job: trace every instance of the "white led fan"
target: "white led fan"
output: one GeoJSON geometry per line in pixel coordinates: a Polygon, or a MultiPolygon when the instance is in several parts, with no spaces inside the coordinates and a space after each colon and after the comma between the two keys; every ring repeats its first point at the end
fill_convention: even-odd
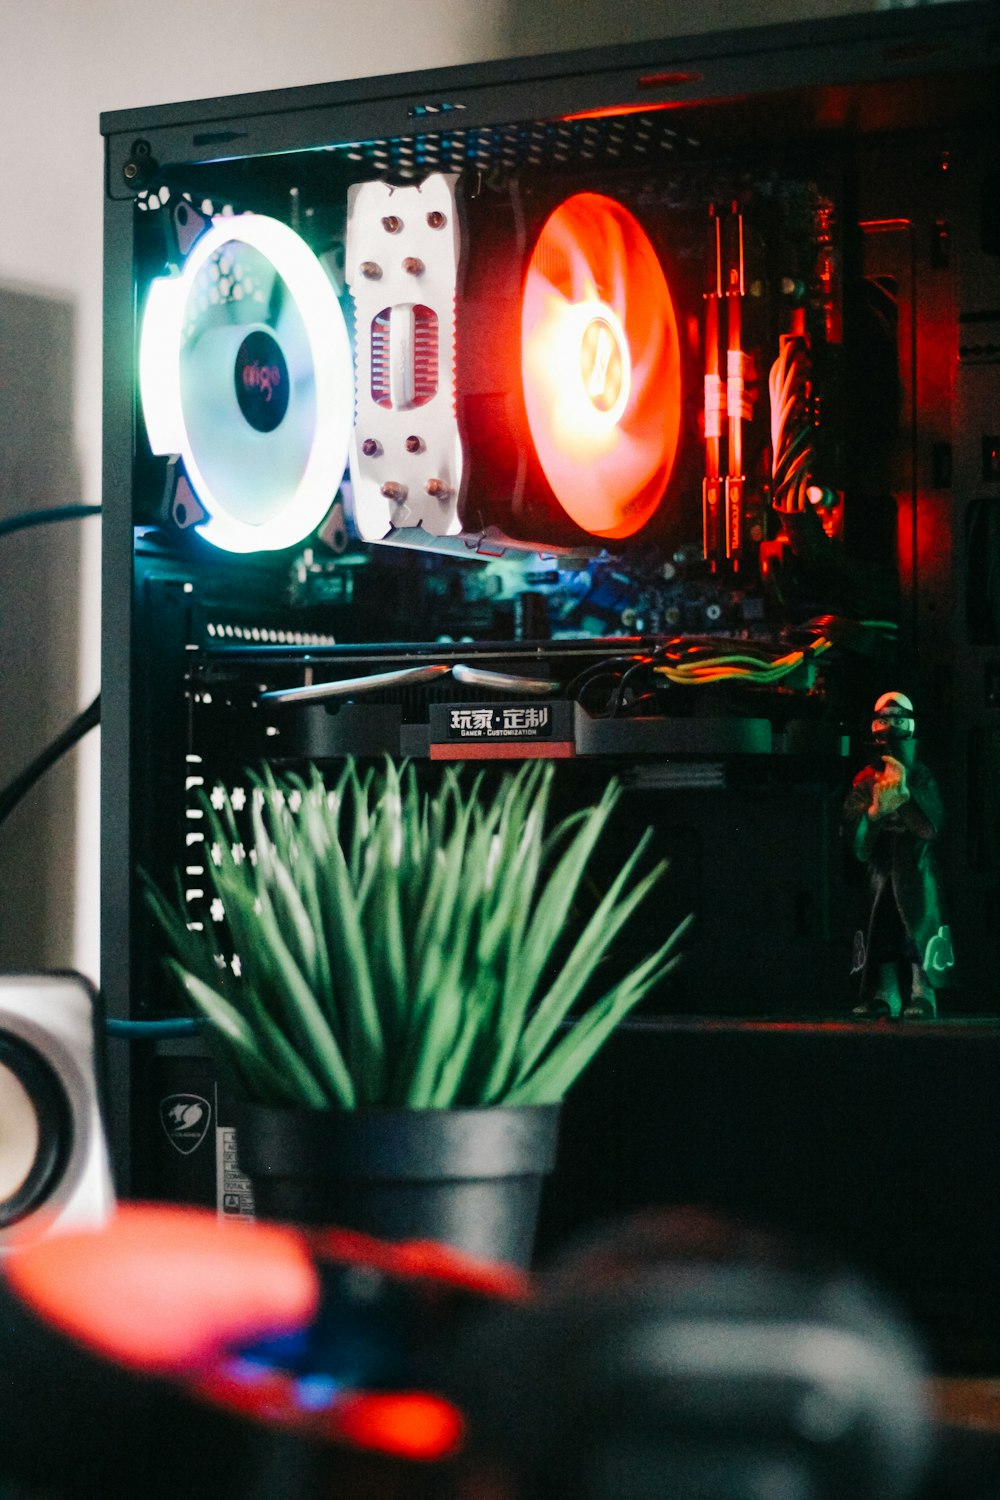
{"type": "Polygon", "coordinates": [[[206,516],[195,527],[209,543],[239,553],[285,548],[306,537],[319,525],[333,503],[346,466],[354,403],[352,358],[346,325],[334,287],[318,259],[301,237],[281,222],[261,215],[217,216],[192,246],[180,272],[151,282],[142,323],[139,369],[141,399],[152,452],[181,456],[186,476],[206,516]]]}

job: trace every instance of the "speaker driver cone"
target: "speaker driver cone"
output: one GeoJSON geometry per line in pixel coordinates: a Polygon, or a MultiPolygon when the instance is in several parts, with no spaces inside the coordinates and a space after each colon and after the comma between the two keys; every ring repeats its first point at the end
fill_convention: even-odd
{"type": "Polygon", "coordinates": [[[64,1172],[72,1145],[71,1107],[57,1074],[40,1054],[19,1038],[0,1033],[0,1229],[5,1229],[28,1215],[52,1194],[64,1172]]]}

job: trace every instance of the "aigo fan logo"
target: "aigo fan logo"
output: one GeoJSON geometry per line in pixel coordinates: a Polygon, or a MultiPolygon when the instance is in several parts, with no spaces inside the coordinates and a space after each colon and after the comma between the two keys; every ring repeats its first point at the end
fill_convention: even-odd
{"type": "MultiPolygon", "coordinates": [[[[242,386],[244,390],[260,389],[266,401],[270,403],[273,390],[283,384],[280,368],[273,366],[262,366],[255,361],[251,364],[243,364],[242,369],[242,386]]],[[[241,373],[239,364],[236,372],[241,373]]]]}
{"type": "Polygon", "coordinates": [[[288,367],[280,345],[269,332],[257,328],[247,335],[237,351],[234,367],[234,379],[237,401],[244,418],[255,431],[265,433],[274,431],[285,417],[289,404],[288,367]]]}

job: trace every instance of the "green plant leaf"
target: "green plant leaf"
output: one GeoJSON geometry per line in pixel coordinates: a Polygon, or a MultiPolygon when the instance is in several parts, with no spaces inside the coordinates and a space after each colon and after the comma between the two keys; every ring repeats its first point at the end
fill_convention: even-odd
{"type": "Polygon", "coordinates": [[[563,932],[587,863],[618,799],[618,787],[612,782],[590,815],[578,828],[547,878],[526,927],[517,960],[516,970],[512,970],[507,983],[521,985],[525,1005],[536,994],[538,986],[556,944],[563,932]]]}
{"type": "Polygon", "coordinates": [[[662,861],[627,893],[623,892],[647,846],[651,835],[647,833],[640,841],[594,912],[567,958],[558,976],[535,1010],[518,1046],[519,1078],[533,1067],[620,930],[667,870],[666,861],[662,861]]]}
{"type": "Polygon", "coordinates": [[[252,1027],[234,1006],[196,976],[184,971],[179,964],[168,961],[192,1002],[210,1023],[217,1035],[230,1049],[244,1072],[266,1096],[280,1102],[301,1103],[313,1108],[322,1108],[328,1104],[327,1096],[298,1053],[289,1047],[275,1027],[269,1043],[282,1059],[282,1067],[275,1067],[260,1044],[260,1030],[252,1027]]]}
{"type": "Polygon", "coordinates": [[[681,922],[661,948],[636,967],[625,980],[616,985],[590,1008],[543,1060],[505,1096],[504,1102],[510,1104],[537,1104],[558,1102],[628,1013],[638,1003],[677,966],[682,957],[673,951],[694,918],[690,915],[681,922]]]}
{"type": "Polygon", "coordinates": [[[353,1108],[355,1103],[354,1085],[334,1036],[310,987],[288,949],[267,894],[262,889],[259,893],[260,909],[258,914],[259,940],[270,956],[274,975],[279,980],[278,994],[288,1025],[329,1090],[331,1100],[345,1108],[353,1108]]]}
{"type": "Polygon", "coordinates": [[[214,966],[212,955],[201,935],[191,931],[184,901],[183,888],[178,874],[176,881],[177,887],[177,903],[174,907],[167,901],[153,881],[143,871],[144,898],[154,918],[162,929],[177,956],[187,968],[205,980],[211,977],[214,966]]]}
{"type": "Polygon", "coordinates": [[[483,977],[472,993],[465,996],[464,1016],[457,1030],[453,1044],[447,1054],[441,1058],[436,1078],[429,1095],[429,1107],[440,1108],[456,1107],[466,1103],[475,1104],[481,1102],[478,1089],[465,1087],[468,1076],[475,1063],[475,1053],[489,1031],[487,1019],[493,1006],[494,996],[489,990],[497,991],[498,987],[488,975],[483,977]]]}
{"type": "Polygon", "coordinates": [[[385,1038],[361,916],[344,851],[336,839],[330,846],[327,859],[317,867],[321,892],[326,892],[327,944],[336,992],[339,996],[350,1071],[365,1101],[376,1102],[383,1092],[386,1082],[386,1061],[385,1038]]]}
{"type": "Polygon", "coordinates": [[[327,932],[316,869],[312,861],[307,858],[300,861],[297,873],[301,888],[301,896],[314,937],[314,954],[313,969],[310,980],[318,1001],[342,1051],[345,1043],[343,1019],[336,1005],[332,971],[327,943],[327,932]]]}
{"type": "Polygon", "coordinates": [[[645,840],[624,863],[586,922],[573,918],[583,880],[618,793],[612,782],[595,808],[579,810],[548,827],[553,768],[529,761],[488,791],[482,773],[467,784],[448,766],[435,793],[425,793],[413,765],[363,771],[350,760],[331,787],[314,766],[305,777],[248,774],[250,806],[239,818],[226,796],[204,796],[207,877],[223,909],[223,921],[196,932],[180,886],[173,904],[147,880],[148,906],[175,957],[170,961],[192,1004],[207,1018],[220,1055],[250,1096],[319,1107],[397,1106],[436,1107],[557,1097],[589,1060],[624,1014],[672,968],[677,934],[612,987],[566,1032],[565,1019],[599,968],[617,935],[662,874],[662,866],[636,878],[645,840]],[[557,975],[549,975],[556,951],[569,953],[557,975]]]}

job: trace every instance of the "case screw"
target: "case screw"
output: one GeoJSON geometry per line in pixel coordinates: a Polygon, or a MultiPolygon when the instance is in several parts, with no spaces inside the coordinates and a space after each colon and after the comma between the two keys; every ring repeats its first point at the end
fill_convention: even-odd
{"type": "Polygon", "coordinates": [[[122,176],[129,185],[138,186],[152,176],[157,168],[157,162],[153,159],[150,145],[148,141],[141,139],[135,141],[132,145],[129,159],[122,166],[122,176]]]}

